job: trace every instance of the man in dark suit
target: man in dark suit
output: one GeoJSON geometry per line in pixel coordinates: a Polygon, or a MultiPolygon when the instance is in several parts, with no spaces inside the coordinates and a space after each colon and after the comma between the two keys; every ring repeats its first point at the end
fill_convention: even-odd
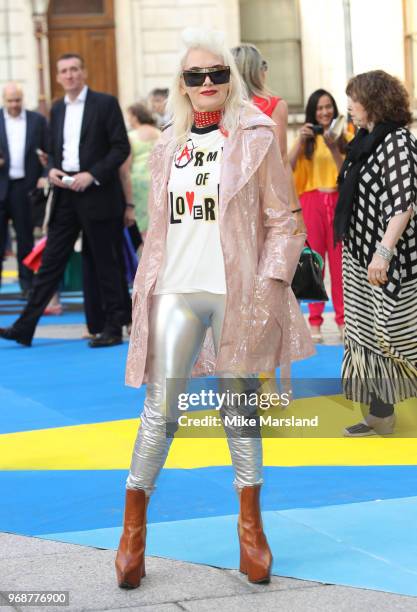
{"type": "Polygon", "coordinates": [[[35,278],[32,296],[22,314],[12,327],[0,330],[0,337],[30,345],[39,318],[58,285],[81,228],[87,238],[94,262],[106,319],[103,333],[89,342],[91,348],[111,346],[122,343],[122,324],[125,317],[125,308],[122,292],[121,267],[114,246],[115,221],[123,215],[124,203],[118,169],[129,155],[130,147],[121,111],[117,100],[112,96],[90,90],[86,85],[86,74],[82,57],[76,54],[65,54],[57,60],[57,79],[66,93],[65,97],[54,104],[51,111],[50,131],[49,162],[53,167],[49,170],[49,179],[55,187],[53,208],[49,224],[47,245],[43,255],[41,268],[35,278]]]}
{"type": "Polygon", "coordinates": [[[12,220],[16,234],[19,280],[23,297],[27,297],[32,284],[32,272],[22,264],[23,260],[33,248],[33,227],[31,210],[28,193],[36,187],[40,179],[45,172],[40,162],[37,150],[45,151],[47,144],[47,126],[45,118],[38,113],[25,110],[23,106],[23,92],[20,86],[15,83],[8,83],[3,90],[4,107],[0,112],[0,281],[1,283],[2,264],[6,247],[8,222],[12,220]]]}

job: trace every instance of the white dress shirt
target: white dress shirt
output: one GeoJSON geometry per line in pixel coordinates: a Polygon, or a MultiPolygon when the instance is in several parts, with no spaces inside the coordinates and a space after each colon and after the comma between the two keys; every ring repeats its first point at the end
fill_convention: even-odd
{"type": "Polygon", "coordinates": [[[66,172],[80,172],[79,148],[81,129],[88,87],[85,86],[75,100],[71,101],[67,94],[64,99],[66,106],[63,134],[63,146],[62,169],[66,172]]]}
{"type": "Polygon", "coordinates": [[[10,162],[9,165],[9,178],[13,180],[25,178],[25,156],[26,134],[26,111],[24,110],[16,117],[11,117],[4,108],[5,127],[6,131],[10,162]]]}

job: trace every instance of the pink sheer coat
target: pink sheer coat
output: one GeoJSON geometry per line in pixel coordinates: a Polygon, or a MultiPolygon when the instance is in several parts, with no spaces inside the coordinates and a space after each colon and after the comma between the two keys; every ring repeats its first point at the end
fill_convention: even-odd
{"type": "MultiPolygon", "coordinates": [[[[199,376],[225,373],[248,374],[274,370],[278,366],[311,356],[314,352],[310,335],[290,285],[305,241],[305,234],[294,235],[295,221],[289,209],[287,189],[288,182],[272,127],[273,121],[250,104],[241,107],[239,129],[225,140],[221,171],[219,205],[219,230],[224,259],[227,291],[225,314],[218,354],[215,354],[211,330],[209,329],[192,375],[199,376]]],[[[133,286],[133,318],[126,372],[126,384],[138,388],[147,378],[146,365],[150,307],[155,284],[164,259],[168,221],[167,185],[176,145],[171,127],[164,131],[152,152],[150,162],[152,186],[150,196],[150,222],[144,248],[133,286]]]]}

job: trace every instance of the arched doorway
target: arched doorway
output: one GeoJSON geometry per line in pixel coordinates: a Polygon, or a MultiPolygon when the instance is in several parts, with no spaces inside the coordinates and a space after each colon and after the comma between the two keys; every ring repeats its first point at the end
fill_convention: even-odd
{"type": "Polygon", "coordinates": [[[51,96],[52,100],[62,96],[62,89],[56,82],[55,76],[56,60],[62,54],[70,52],[79,53],[84,58],[88,74],[88,84],[93,89],[117,95],[117,73],[115,47],[114,0],[50,0],[48,15],[49,47],[51,82],[51,96]]]}

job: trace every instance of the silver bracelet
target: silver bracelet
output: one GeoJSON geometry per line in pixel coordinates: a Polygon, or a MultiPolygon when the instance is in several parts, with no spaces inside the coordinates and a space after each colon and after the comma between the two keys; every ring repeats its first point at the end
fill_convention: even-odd
{"type": "Polygon", "coordinates": [[[381,243],[377,242],[376,245],[376,253],[388,262],[392,260],[394,253],[394,252],[381,244],[381,243]]]}

